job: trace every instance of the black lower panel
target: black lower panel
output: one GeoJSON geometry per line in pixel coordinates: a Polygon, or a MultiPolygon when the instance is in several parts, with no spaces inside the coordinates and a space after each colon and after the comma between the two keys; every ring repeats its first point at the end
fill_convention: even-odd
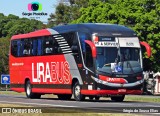
{"type": "MultiPolygon", "coordinates": [[[[32,88],[48,88],[61,89],[71,89],[71,85],[67,84],[36,84],[32,85],[32,88]]],[[[25,85],[23,84],[11,84],[11,86],[10,84],[11,88],[25,88],[25,85]]]]}

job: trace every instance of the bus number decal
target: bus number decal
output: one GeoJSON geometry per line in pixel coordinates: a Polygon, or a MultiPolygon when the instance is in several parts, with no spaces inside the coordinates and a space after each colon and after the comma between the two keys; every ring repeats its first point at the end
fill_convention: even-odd
{"type": "Polygon", "coordinates": [[[35,82],[46,82],[61,83],[67,84],[70,83],[70,79],[71,75],[69,70],[70,66],[69,68],[69,64],[66,60],[65,62],[48,62],[44,63],[40,62],[35,64],[36,63],[32,63],[32,81],[35,82]]]}

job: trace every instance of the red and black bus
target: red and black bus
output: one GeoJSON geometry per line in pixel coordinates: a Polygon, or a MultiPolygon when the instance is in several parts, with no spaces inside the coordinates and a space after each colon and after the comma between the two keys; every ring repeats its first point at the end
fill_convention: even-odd
{"type": "Polygon", "coordinates": [[[58,26],[51,28],[39,30],[25,34],[21,34],[12,36],[11,41],[10,53],[9,60],[10,68],[11,86],[11,90],[19,92],[26,92],[26,96],[29,98],[39,98],[45,94],[53,94],[57,95],[59,99],[64,100],[71,99],[72,93],[75,100],[80,101],[85,99],[85,97],[89,97],[91,99],[95,98],[97,100],[102,96],[109,96],[112,100],[117,101],[123,101],[126,94],[142,94],[143,90],[143,84],[144,80],[142,72],[143,72],[141,45],[145,46],[149,57],[151,54],[151,49],[146,42],[140,42],[134,31],[126,27],[121,25],[93,23],[85,23],[81,24],[64,25],[58,26]]]}

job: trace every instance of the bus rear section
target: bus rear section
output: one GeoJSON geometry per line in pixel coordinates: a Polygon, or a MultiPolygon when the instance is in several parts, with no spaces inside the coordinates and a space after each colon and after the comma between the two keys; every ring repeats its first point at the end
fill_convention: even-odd
{"type": "Polygon", "coordinates": [[[53,94],[57,95],[59,99],[64,100],[69,100],[73,96],[75,100],[80,101],[84,100],[86,96],[87,98],[99,100],[101,96],[111,97],[112,100],[117,101],[123,101],[125,96],[129,94],[142,94],[143,81],[144,81],[142,73],[143,71],[143,66],[141,49],[141,45],[145,46],[147,49],[148,56],[150,56],[150,48],[148,44],[144,42],[140,42],[133,31],[123,26],[106,24],[75,24],[71,25],[58,26],[51,29],[46,29],[41,32],[43,30],[21,35],[22,36],[17,35],[12,37],[11,42],[10,66],[11,84],[11,89],[18,92],[26,92],[27,98],[40,98],[41,95],[46,94],[53,94]],[[24,51],[24,48],[28,48],[30,54],[24,51]],[[28,45],[24,44],[28,43],[28,45]]]}

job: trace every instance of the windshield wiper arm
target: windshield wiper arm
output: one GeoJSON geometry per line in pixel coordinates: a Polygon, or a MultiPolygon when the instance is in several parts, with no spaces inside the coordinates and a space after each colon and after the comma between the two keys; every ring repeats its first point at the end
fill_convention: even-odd
{"type": "Polygon", "coordinates": [[[134,73],[134,71],[129,61],[127,61],[127,65],[128,65],[128,63],[132,73],[134,73]]]}
{"type": "Polygon", "coordinates": [[[104,73],[110,75],[112,75],[112,71],[111,73],[100,70],[96,70],[99,72],[104,73]]]}

